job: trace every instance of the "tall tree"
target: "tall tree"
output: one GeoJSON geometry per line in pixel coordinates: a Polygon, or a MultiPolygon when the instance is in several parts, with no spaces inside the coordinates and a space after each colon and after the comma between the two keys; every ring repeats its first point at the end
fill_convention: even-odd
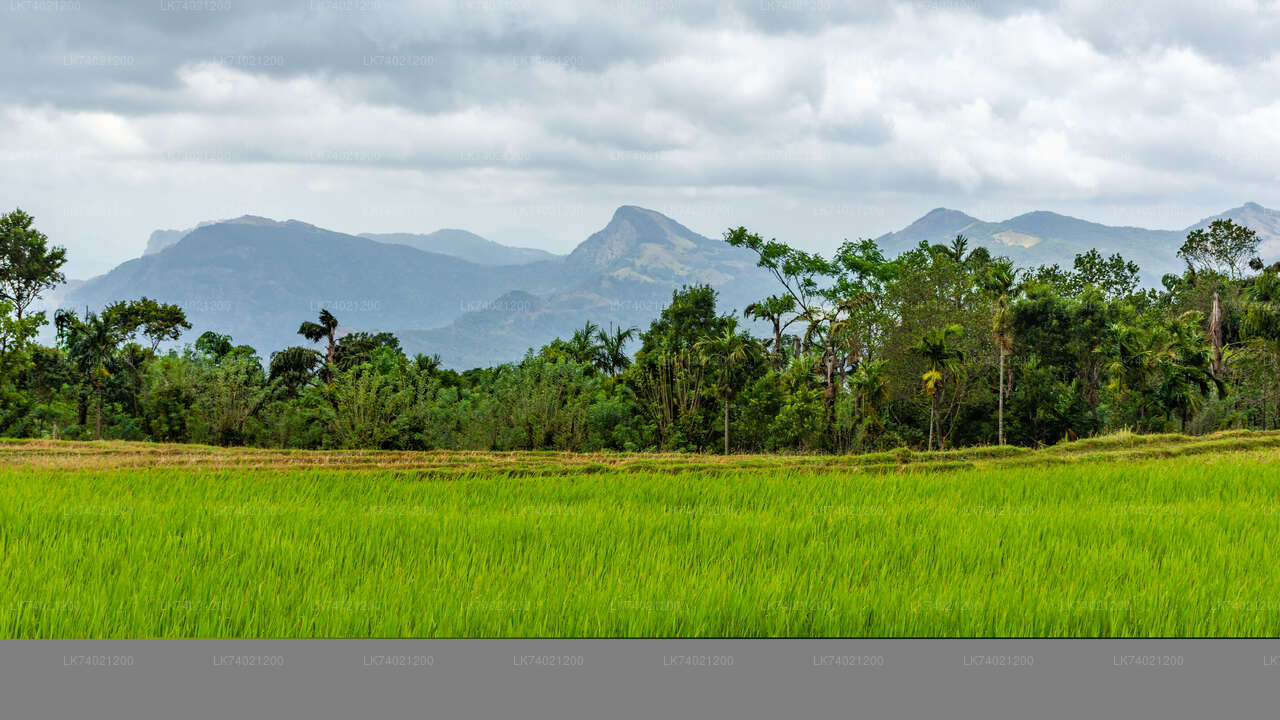
{"type": "Polygon", "coordinates": [[[300,346],[293,346],[276,352],[271,355],[269,367],[269,380],[278,382],[291,394],[297,394],[317,373],[322,364],[323,359],[319,352],[311,348],[300,346]]]}
{"type": "Polygon", "coordinates": [[[1005,369],[1007,357],[1012,353],[1013,341],[1011,316],[1009,308],[1011,300],[1016,293],[1016,272],[1009,261],[997,261],[989,268],[984,287],[993,297],[994,306],[992,328],[993,339],[999,356],[998,391],[998,444],[1005,445],[1004,420],[1004,405],[1007,392],[1005,380],[1005,369]]]}
{"type": "Polygon", "coordinates": [[[631,361],[625,350],[626,345],[634,336],[636,332],[636,327],[625,328],[610,326],[608,330],[600,329],[597,332],[598,347],[597,354],[597,365],[609,375],[615,377],[629,366],[631,361]]]}
{"type": "Polygon", "coordinates": [[[319,322],[304,322],[300,325],[298,333],[313,343],[327,340],[327,348],[325,354],[325,367],[322,372],[327,383],[332,380],[333,370],[336,365],[337,357],[338,340],[336,334],[338,326],[338,320],[326,309],[322,308],[318,318],[319,322]]]}
{"type": "Polygon", "coordinates": [[[598,358],[600,348],[597,342],[599,326],[592,322],[587,321],[582,328],[575,331],[567,344],[567,349],[574,360],[580,364],[589,365],[594,365],[598,358]]]}
{"type": "Polygon", "coordinates": [[[780,368],[784,362],[783,333],[789,321],[787,317],[794,313],[795,307],[795,298],[789,295],[775,295],[754,303],[749,304],[743,311],[743,316],[756,320],[766,320],[771,323],[773,338],[765,341],[775,369],[780,368]]]}
{"type": "Polygon", "coordinates": [[[930,400],[930,421],[928,449],[932,451],[936,437],[938,450],[944,449],[944,441],[939,420],[939,405],[942,391],[949,380],[954,378],[960,371],[964,358],[964,352],[953,345],[952,341],[963,334],[963,327],[957,324],[953,324],[926,332],[914,350],[926,361],[928,369],[922,376],[923,388],[930,400]]]}
{"type": "Polygon", "coordinates": [[[727,323],[721,333],[703,338],[695,346],[703,364],[715,364],[718,370],[716,385],[720,392],[723,405],[723,437],[725,454],[729,454],[729,409],[734,390],[733,385],[733,372],[736,367],[749,361],[754,356],[755,344],[751,338],[738,332],[734,323],[727,323]]]}
{"type": "Polygon", "coordinates": [[[184,311],[177,305],[157,302],[145,296],[135,301],[119,301],[108,306],[102,311],[102,316],[105,321],[116,325],[128,339],[139,333],[148,340],[150,349],[154,352],[162,341],[177,341],[184,330],[189,330],[192,326],[187,319],[184,311]]]}
{"type": "Polygon", "coordinates": [[[49,246],[47,237],[34,227],[34,218],[20,209],[0,217],[0,299],[11,302],[17,320],[21,321],[32,303],[46,290],[66,281],[61,269],[66,261],[66,252],[63,247],[49,246]]]}
{"type": "Polygon", "coordinates": [[[1235,223],[1229,219],[1219,219],[1212,222],[1209,227],[1191,231],[1177,253],[1195,270],[1224,272],[1234,279],[1238,279],[1242,272],[1256,255],[1260,240],[1252,229],[1235,223]]]}
{"type": "Polygon", "coordinates": [[[109,364],[126,336],[121,327],[98,314],[86,311],[82,318],[69,311],[59,310],[55,317],[58,333],[68,355],[80,371],[85,387],[91,391],[95,399],[95,438],[100,440],[102,436],[103,402],[107,382],[111,377],[109,364]]]}
{"type": "MultiPolygon", "coordinates": [[[[824,297],[822,291],[830,286],[830,278],[838,270],[820,255],[793,248],[775,239],[767,240],[743,227],[727,230],[723,238],[730,246],[749,249],[758,255],[757,265],[770,273],[782,286],[784,292],[761,301],[771,313],[792,313],[792,317],[775,330],[775,338],[780,342],[782,334],[791,323],[799,321],[813,327],[823,313],[824,297]],[[781,309],[790,305],[789,311],[781,309]]],[[[806,339],[801,347],[801,352],[808,352],[808,343],[812,338],[813,330],[805,333],[806,339]]]]}

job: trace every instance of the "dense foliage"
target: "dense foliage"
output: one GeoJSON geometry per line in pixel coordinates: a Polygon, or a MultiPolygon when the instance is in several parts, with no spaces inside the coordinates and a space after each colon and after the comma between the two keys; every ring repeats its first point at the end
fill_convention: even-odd
{"type": "Polygon", "coordinates": [[[97,312],[29,312],[38,295],[63,281],[64,249],[52,247],[24,212],[0,218],[0,434],[18,437],[94,438],[306,448],[640,450],[743,452],[851,452],[900,447],[943,448],[1000,443],[1039,446],[1114,430],[1199,433],[1228,428],[1274,428],[1280,425],[1280,265],[1263,266],[1254,232],[1225,219],[1190,234],[1179,254],[1188,267],[1182,275],[1165,275],[1160,289],[1141,288],[1135,263],[1094,251],[1077,256],[1071,267],[1020,268],[959,236],[947,245],[925,245],[887,259],[872,240],[845,243],[829,258],[736,228],[725,233],[726,243],[753,251],[777,282],[776,291],[738,313],[718,306],[710,286],[683,287],[647,329],[587,326],[526,355],[523,362],[460,372],[443,368],[434,356],[407,357],[392,334],[348,333],[327,309],[314,319],[299,318],[299,345],[265,354],[210,331],[176,349],[189,325],[181,308],[148,298],[124,299],[97,312]],[[51,320],[58,332],[55,346],[42,346],[34,339],[51,320]]]}

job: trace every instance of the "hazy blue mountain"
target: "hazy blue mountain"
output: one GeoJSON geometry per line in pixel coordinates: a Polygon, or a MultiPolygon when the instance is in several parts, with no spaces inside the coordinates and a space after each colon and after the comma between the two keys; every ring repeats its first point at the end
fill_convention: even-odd
{"type": "Polygon", "coordinates": [[[162,252],[131,260],[75,289],[62,303],[66,307],[99,309],[109,302],[143,295],[184,306],[194,327],[189,339],[208,329],[231,334],[237,342],[252,344],[264,354],[302,340],[295,333],[301,321],[313,318],[323,306],[331,310],[348,329],[393,330],[436,327],[511,290],[526,287],[541,291],[551,290],[530,267],[488,268],[448,256],[324,230],[302,222],[245,218],[199,227],[162,252]]]}
{"type": "Polygon", "coordinates": [[[238,342],[253,345],[267,358],[271,351],[302,341],[295,333],[299,324],[327,307],[339,318],[344,330],[395,331],[408,351],[438,353],[450,367],[467,367],[519,359],[529,347],[538,347],[588,322],[645,325],[667,304],[673,289],[684,283],[710,282],[720,288],[729,307],[742,307],[768,286],[750,254],[700,235],[655,211],[623,206],[604,229],[588,238],[572,255],[519,264],[485,265],[400,244],[328,231],[299,221],[280,222],[251,216],[204,225],[186,233],[172,245],[126,263],[64,294],[60,306],[99,309],[111,301],[146,296],[184,306],[194,326],[187,341],[208,329],[230,334],[238,342]]]}
{"type": "Polygon", "coordinates": [[[1255,230],[1263,240],[1262,251],[1273,255],[1280,251],[1280,213],[1251,202],[1199,222],[1182,230],[1154,230],[1129,226],[1108,226],[1046,211],[1032,212],[999,222],[985,222],[958,211],[942,208],[935,209],[902,230],[876,238],[887,255],[893,256],[922,242],[947,243],[958,234],[964,234],[972,244],[986,247],[996,254],[1007,256],[1022,266],[1057,263],[1068,267],[1076,254],[1095,248],[1106,254],[1117,252],[1141,265],[1145,282],[1155,285],[1164,273],[1181,271],[1182,264],[1175,254],[1190,230],[1206,226],[1213,220],[1228,217],[1255,230]]]}
{"type": "Polygon", "coordinates": [[[388,234],[365,233],[360,236],[380,242],[406,245],[425,251],[448,255],[481,265],[521,265],[541,261],[554,260],[561,257],[539,249],[509,246],[497,243],[465,230],[455,229],[443,229],[427,234],[392,233],[388,234]]]}
{"type": "Polygon", "coordinates": [[[540,297],[525,293],[512,293],[496,299],[490,306],[463,315],[444,328],[408,333],[401,339],[408,345],[440,354],[446,364],[457,367],[471,367],[519,359],[527,349],[540,347],[558,336],[567,336],[590,320],[598,325],[645,328],[669,302],[673,290],[685,284],[709,283],[718,289],[723,311],[738,310],[771,291],[770,279],[755,265],[755,255],[701,235],[658,212],[632,206],[619,207],[607,226],[580,244],[564,261],[564,290],[540,297]]]}
{"type": "Polygon", "coordinates": [[[1069,267],[1075,255],[1096,247],[1106,254],[1118,252],[1141,265],[1146,281],[1155,282],[1165,272],[1176,271],[1180,264],[1175,254],[1186,232],[1108,226],[1046,211],[1032,212],[999,222],[986,222],[954,210],[937,208],[902,230],[882,236],[877,240],[887,255],[892,256],[916,246],[921,242],[947,243],[958,234],[966,235],[972,246],[982,246],[1023,266],[1058,263],[1069,267]]]}
{"type": "Polygon", "coordinates": [[[143,253],[144,256],[158,253],[174,245],[195,229],[219,223],[256,224],[270,224],[276,222],[259,216],[245,215],[238,218],[221,220],[202,221],[194,227],[181,230],[169,229],[159,229],[152,232],[143,253]]]}
{"type": "Polygon", "coordinates": [[[182,230],[166,229],[154,230],[149,237],[143,255],[150,255],[155,254],[175,244],[191,231],[191,229],[182,230]]]}

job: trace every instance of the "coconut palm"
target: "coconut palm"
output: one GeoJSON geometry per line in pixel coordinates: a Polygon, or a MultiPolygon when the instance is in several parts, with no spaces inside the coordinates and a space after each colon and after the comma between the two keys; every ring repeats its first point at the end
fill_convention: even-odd
{"type": "Polygon", "coordinates": [[[723,419],[724,453],[729,454],[729,407],[733,392],[732,383],[732,372],[734,368],[746,363],[756,355],[756,342],[748,336],[737,332],[736,322],[727,322],[720,334],[706,336],[694,344],[703,365],[715,363],[718,367],[718,385],[723,403],[723,419]]]}

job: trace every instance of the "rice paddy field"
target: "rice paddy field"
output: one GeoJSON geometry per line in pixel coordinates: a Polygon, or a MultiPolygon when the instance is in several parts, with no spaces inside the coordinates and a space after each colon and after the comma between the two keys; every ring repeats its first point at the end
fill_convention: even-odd
{"type": "Polygon", "coordinates": [[[999,447],[930,454],[905,451],[859,456],[744,456],[297,452],[122,443],[0,442],[0,637],[589,637],[1280,636],[1280,434],[1238,432],[1202,437],[1116,435],[1034,451],[999,447]]]}

